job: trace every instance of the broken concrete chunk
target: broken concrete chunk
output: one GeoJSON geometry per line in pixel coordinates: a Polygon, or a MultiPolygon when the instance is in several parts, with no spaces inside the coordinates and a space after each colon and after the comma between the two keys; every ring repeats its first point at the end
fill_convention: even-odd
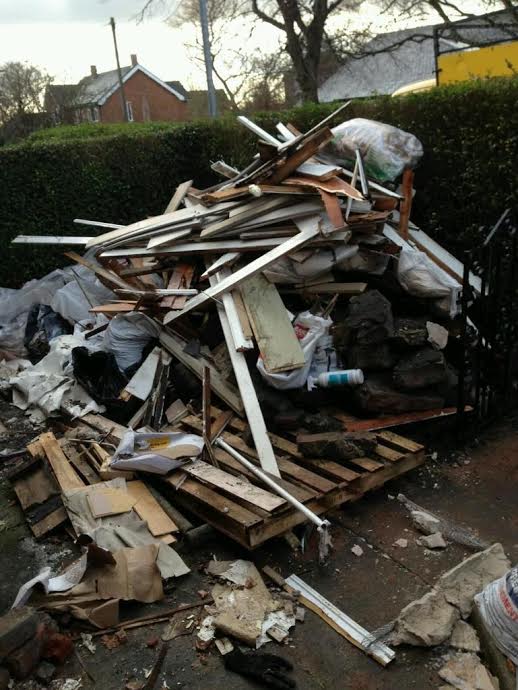
{"type": "Polygon", "coordinates": [[[444,396],[439,394],[436,389],[430,389],[408,392],[397,390],[392,381],[390,373],[382,374],[378,373],[374,374],[368,373],[364,384],[356,387],[350,392],[357,405],[364,411],[371,413],[383,413],[390,409],[393,414],[402,412],[432,409],[443,407],[444,396]]]}
{"type": "Polygon", "coordinates": [[[499,686],[498,680],[491,675],[475,654],[463,653],[465,654],[458,654],[448,661],[439,671],[439,676],[455,688],[462,690],[498,690],[499,686]]]}
{"type": "Polygon", "coordinates": [[[355,545],[351,548],[351,552],[358,557],[363,555],[363,550],[359,545],[355,545]]]}
{"type": "Polygon", "coordinates": [[[425,348],[415,353],[400,360],[393,370],[393,381],[396,388],[406,391],[412,391],[433,386],[447,382],[446,362],[442,353],[431,348],[425,348]]]}
{"type": "Polygon", "coordinates": [[[450,646],[462,651],[476,653],[480,652],[480,642],[476,630],[470,625],[463,620],[459,620],[454,627],[450,640],[450,646]]]}
{"type": "Polygon", "coordinates": [[[299,434],[297,437],[297,444],[299,449],[305,457],[318,458],[331,458],[335,461],[346,460],[366,456],[374,452],[377,445],[377,438],[375,434],[368,432],[329,432],[331,433],[311,434],[299,434]]]}
{"type": "Polygon", "coordinates": [[[441,523],[438,519],[428,513],[421,511],[413,510],[411,513],[411,517],[415,527],[425,534],[430,535],[439,531],[441,523]]]}
{"type": "Polygon", "coordinates": [[[445,348],[447,344],[448,340],[449,334],[448,330],[442,326],[436,323],[428,321],[426,322],[427,338],[428,341],[435,350],[441,350],[445,348]]]}
{"type": "Polygon", "coordinates": [[[491,582],[506,574],[512,565],[506,556],[501,544],[497,543],[481,552],[477,553],[466,559],[445,574],[441,576],[437,585],[443,593],[448,602],[459,608],[461,614],[464,619],[470,614],[473,604],[473,597],[491,582]]]}
{"type": "Polygon", "coordinates": [[[447,544],[440,532],[436,532],[430,535],[421,537],[417,540],[419,544],[429,549],[441,549],[446,548],[447,544]]]}
{"type": "Polygon", "coordinates": [[[402,548],[406,548],[408,545],[408,540],[403,538],[399,539],[394,542],[394,545],[399,547],[402,548]]]}
{"type": "Polygon", "coordinates": [[[370,290],[361,295],[352,298],[349,303],[348,314],[344,322],[347,329],[354,333],[354,341],[366,345],[378,344],[393,336],[394,332],[394,324],[390,301],[377,290],[370,290]]]}
{"type": "Polygon", "coordinates": [[[447,602],[443,594],[436,590],[431,590],[421,598],[410,603],[402,610],[397,619],[391,639],[391,644],[398,645],[404,643],[419,646],[434,646],[442,643],[450,637],[454,626],[460,617],[457,609],[447,602]]]}

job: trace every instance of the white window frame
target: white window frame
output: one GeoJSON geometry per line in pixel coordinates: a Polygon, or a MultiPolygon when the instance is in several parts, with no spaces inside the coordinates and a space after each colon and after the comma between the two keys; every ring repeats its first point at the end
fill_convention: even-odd
{"type": "Polygon", "coordinates": [[[99,109],[97,106],[93,106],[90,110],[91,120],[94,124],[100,122],[100,116],[99,109]]]}
{"type": "Polygon", "coordinates": [[[133,112],[132,103],[131,101],[126,101],[126,106],[127,118],[128,122],[133,122],[134,120],[133,112]]]}

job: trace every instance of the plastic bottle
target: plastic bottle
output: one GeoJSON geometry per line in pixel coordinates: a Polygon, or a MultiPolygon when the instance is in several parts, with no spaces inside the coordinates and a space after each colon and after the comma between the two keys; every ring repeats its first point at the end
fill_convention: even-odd
{"type": "Polygon", "coordinates": [[[364,381],[364,375],[362,369],[351,369],[349,370],[340,370],[325,372],[318,375],[314,381],[314,385],[323,388],[338,386],[355,385],[361,385],[364,381]]]}

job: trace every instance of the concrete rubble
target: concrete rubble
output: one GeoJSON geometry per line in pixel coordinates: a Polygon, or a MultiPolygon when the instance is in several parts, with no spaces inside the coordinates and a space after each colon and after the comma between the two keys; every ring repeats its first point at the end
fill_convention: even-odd
{"type": "Polygon", "coordinates": [[[506,573],[510,565],[501,545],[497,543],[487,549],[468,558],[440,577],[434,588],[419,599],[409,604],[399,613],[391,639],[393,645],[408,644],[418,646],[434,646],[445,642],[453,632],[454,627],[461,618],[467,618],[471,612],[474,596],[488,584],[506,573]]]}
{"type": "Polygon", "coordinates": [[[436,532],[429,535],[421,537],[417,540],[419,544],[429,549],[442,549],[446,548],[447,544],[440,532],[436,532]]]}
{"type": "Polygon", "coordinates": [[[476,630],[470,625],[463,620],[459,620],[454,627],[449,643],[451,647],[466,652],[471,652],[476,653],[480,652],[480,642],[476,630]]]}
{"type": "Polygon", "coordinates": [[[439,676],[453,687],[459,690],[499,690],[499,683],[497,679],[493,677],[481,662],[479,658],[474,654],[464,653],[466,654],[458,654],[448,661],[439,671],[439,676]]]}

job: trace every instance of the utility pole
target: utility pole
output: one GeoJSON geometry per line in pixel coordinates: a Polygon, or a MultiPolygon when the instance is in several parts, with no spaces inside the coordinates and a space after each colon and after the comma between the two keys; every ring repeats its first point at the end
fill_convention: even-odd
{"type": "Polygon", "coordinates": [[[201,23],[203,42],[205,67],[206,67],[207,88],[208,98],[208,108],[209,116],[213,118],[218,117],[216,95],[213,80],[213,74],[211,50],[208,23],[207,0],[199,0],[200,19],[201,23]]]}
{"type": "Polygon", "coordinates": [[[116,60],[117,68],[121,99],[121,104],[123,115],[124,122],[128,122],[128,116],[127,107],[122,76],[117,43],[115,21],[113,17],[110,18],[110,23],[112,31],[116,60]]]}

